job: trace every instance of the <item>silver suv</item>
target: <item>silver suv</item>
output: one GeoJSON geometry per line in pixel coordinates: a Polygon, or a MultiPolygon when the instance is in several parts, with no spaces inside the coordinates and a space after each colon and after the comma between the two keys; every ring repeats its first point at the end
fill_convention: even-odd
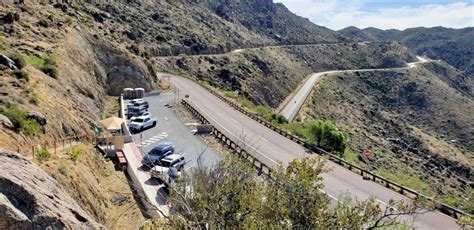
{"type": "Polygon", "coordinates": [[[185,164],[185,157],[179,154],[171,154],[162,159],[161,158],[160,164],[156,166],[151,169],[151,176],[156,178],[163,179],[163,175],[167,174],[170,168],[175,168],[179,171],[183,169],[185,164]]]}

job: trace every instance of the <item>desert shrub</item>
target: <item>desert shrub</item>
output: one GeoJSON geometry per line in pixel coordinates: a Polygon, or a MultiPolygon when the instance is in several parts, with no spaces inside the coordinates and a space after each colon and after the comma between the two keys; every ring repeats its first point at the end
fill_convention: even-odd
{"type": "Polygon", "coordinates": [[[39,96],[35,93],[34,92],[31,96],[30,94],[29,101],[29,102],[33,104],[38,105],[40,100],[39,96]]]}
{"type": "Polygon", "coordinates": [[[48,21],[44,19],[40,19],[38,23],[38,25],[39,25],[46,28],[50,26],[49,25],[48,21]]]}
{"type": "Polygon", "coordinates": [[[379,175],[393,181],[402,185],[413,189],[425,195],[430,196],[433,194],[432,189],[429,184],[422,180],[418,177],[416,176],[412,176],[402,173],[397,173],[395,174],[383,169],[379,169],[377,172],[379,175]]]}
{"type": "Polygon", "coordinates": [[[60,165],[58,168],[58,171],[63,175],[67,176],[69,172],[69,168],[68,167],[64,165],[60,165]]]}
{"type": "Polygon", "coordinates": [[[69,156],[71,160],[76,161],[82,154],[83,150],[79,147],[75,147],[73,148],[68,152],[68,156],[69,156]]]}
{"type": "Polygon", "coordinates": [[[57,79],[58,77],[58,71],[56,67],[52,65],[44,65],[41,69],[41,71],[53,78],[57,79]]]}
{"type": "Polygon", "coordinates": [[[26,65],[27,64],[25,58],[21,55],[17,53],[12,53],[7,56],[11,59],[11,60],[15,62],[15,66],[20,69],[24,68],[26,65]]]}
{"type": "Polygon", "coordinates": [[[42,57],[39,57],[35,55],[29,55],[25,57],[26,62],[38,69],[39,69],[43,66],[45,61],[44,60],[42,57]]]}
{"type": "Polygon", "coordinates": [[[241,105],[246,108],[250,109],[254,109],[255,105],[254,107],[253,103],[248,100],[245,100],[245,99],[241,101],[241,105]]]}
{"type": "Polygon", "coordinates": [[[25,133],[26,134],[34,136],[38,136],[41,132],[41,126],[36,120],[32,119],[26,119],[21,122],[21,132],[25,133]]]}
{"type": "Polygon", "coordinates": [[[232,98],[236,97],[235,96],[233,91],[225,91],[224,94],[224,96],[232,98]]]}
{"type": "Polygon", "coordinates": [[[334,152],[342,157],[347,147],[348,142],[348,138],[346,133],[338,130],[335,124],[330,121],[325,121],[315,120],[308,123],[308,137],[309,141],[318,146],[330,152],[334,152]]]}
{"type": "Polygon", "coordinates": [[[44,149],[39,149],[41,150],[37,150],[36,154],[36,158],[41,161],[45,161],[50,159],[51,155],[51,154],[48,150],[44,149]]]}
{"type": "Polygon", "coordinates": [[[18,69],[16,70],[11,71],[11,74],[16,77],[16,78],[21,80],[22,79],[26,81],[27,83],[29,80],[29,74],[26,72],[22,70],[18,69]]]}

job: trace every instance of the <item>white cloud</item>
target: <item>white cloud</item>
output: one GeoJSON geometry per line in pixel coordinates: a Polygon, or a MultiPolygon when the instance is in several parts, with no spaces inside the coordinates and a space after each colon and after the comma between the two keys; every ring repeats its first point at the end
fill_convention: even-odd
{"type": "Polygon", "coordinates": [[[344,28],[348,26],[355,26],[360,28],[373,27],[384,29],[404,29],[414,27],[422,26],[426,27],[441,26],[453,28],[461,28],[474,26],[474,4],[466,2],[458,2],[446,4],[429,4],[416,7],[380,8],[371,10],[363,9],[364,1],[324,0],[275,0],[275,2],[282,2],[293,12],[301,16],[308,18],[316,24],[325,26],[336,30],[344,28]]]}

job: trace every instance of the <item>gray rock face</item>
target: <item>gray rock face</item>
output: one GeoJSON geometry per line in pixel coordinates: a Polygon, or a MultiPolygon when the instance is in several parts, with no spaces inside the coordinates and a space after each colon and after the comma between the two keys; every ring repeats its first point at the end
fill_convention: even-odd
{"type": "Polygon", "coordinates": [[[16,65],[15,67],[15,62],[6,56],[2,54],[0,54],[0,65],[6,66],[7,67],[11,69],[17,69],[16,65]]]}
{"type": "Polygon", "coordinates": [[[27,119],[33,119],[37,121],[41,126],[43,126],[47,124],[47,120],[45,116],[41,113],[36,111],[30,111],[27,115],[27,119]]]}
{"type": "Polygon", "coordinates": [[[106,229],[103,226],[97,223],[83,210],[79,206],[66,192],[64,192],[58,182],[48,175],[38,166],[20,156],[16,153],[10,152],[0,148],[0,229],[106,229]]]}
{"type": "Polygon", "coordinates": [[[9,119],[9,118],[1,114],[0,115],[0,124],[1,124],[7,128],[12,129],[14,129],[15,128],[13,124],[9,119]]]}

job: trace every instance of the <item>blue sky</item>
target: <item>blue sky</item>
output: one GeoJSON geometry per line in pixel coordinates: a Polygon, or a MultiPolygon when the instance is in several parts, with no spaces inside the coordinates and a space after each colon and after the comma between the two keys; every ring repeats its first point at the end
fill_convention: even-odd
{"type": "Polygon", "coordinates": [[[274,2],[281,2],[293,12],[301,16],[308,18],[316,24],[325,26],[332,29],[337,30],[350,26],[355,26],[360,28],[373,27],[384,29],[403,29],[421,26],[429,27],[438,26],[443,26],[453,28],[461,28],[474,26],[474,0],[401,0],[397,1],[393,0],[382,0],[378,1],[370,0],[274,0],[274,2]]]}

